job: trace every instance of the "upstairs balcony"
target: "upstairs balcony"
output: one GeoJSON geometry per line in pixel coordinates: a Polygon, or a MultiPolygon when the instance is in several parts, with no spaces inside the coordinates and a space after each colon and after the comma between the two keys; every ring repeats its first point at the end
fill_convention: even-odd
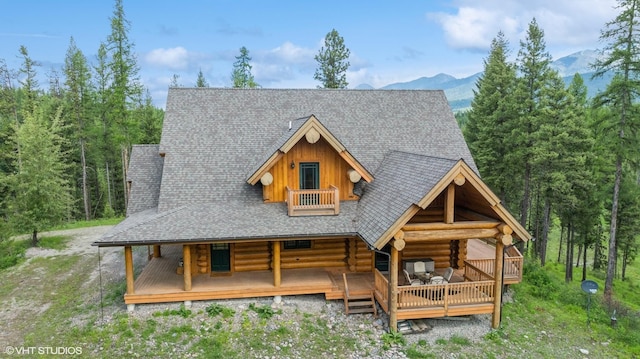
{"type": "Polygon", "coordinates": [[[287,194],[288,216],[304,216],[327,215],[335,215],[339,214],[340,207],[339,194],[339,189],[333,185],[326,189],[315,189],[293,190],[287,187],[287,194]]]}

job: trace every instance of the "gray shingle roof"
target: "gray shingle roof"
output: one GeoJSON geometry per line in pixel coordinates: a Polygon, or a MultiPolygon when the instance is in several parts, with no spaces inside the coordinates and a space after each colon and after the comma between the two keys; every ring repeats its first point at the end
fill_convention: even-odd
{"type": "Polygon", "coordinates": [[[369,172],[378,167],[384,155],[391,149],[453,159],[465,158],[472,165],[473,160],[442,91],[418,90],[399,90],[251,89],[171,88],[168,95],[160,151],[166,154],[159,204],[159,212],[186,205],[228,201],[240,198],[248,202],[261,199],[261,193],[243,182],[254,165],[264,159],[264,154],[288,128],[289,121],[315,115],[369,172]]]}
{"type": "Polygon", "coordinates": [[[131,214],[143,211],[148,209],[157,208],[164,160],[159,154],[159,145],[133,145],[131,152],[129,170],[127,179],[131,182],[130,198],[127,209],[127,214],[131,214]]]}
{"type": "Polygon", "coordinates": [[[359,204],[358,233],[368,244],[372,245],[382,236],[384,232],[396,222],[398,218],[414,204],[418,203],[451,169],[458,161],[415,154],[406,152],[392,151],[385,157],[380,166],[375,172],[376,179],[367,186],[359,204]]]}
{"type": "MultiPolygon", "coordinates": [[[[387,204],[399,207],[428,191],[413,186],[428,186],[429,173],[436,177],[442,170],[425,167],[431,164],[439,166],[463,158],[475,169],[473,160],[442,91],[422,90],[225,89],[205,88],[171,88],[168,97],[159,152],[165,154],[156,214],[148,211],[132,216],[104,236],[96,245],[116,245],[122,243],[180,240],[281,237],[301,235],[320,235],[347,234],[362,230],[367,241],[371,240],[399,209],[386,212],[387,204]],[[293,121],[292,126],[300,126],[312,114],[327,127],[357,161],[373,174],[375,180],[368,187],[360,202],[342,202],[339,216],[288,217],[283,204],[263,204],[261,185],[251,186],[246,182],[247,176],[262,164],[280,143],[288,138],[289,121],[293,121]],[[396,185],[402,187],[402,203],[395,203],[384,192],[396,185]],[[420,171],[427,171],[414,182],[413,176],[420,171]],[[399,170],[402,175],[394,179],[393,172],[399,170]],[[358,207],[361,215],[357,229],[358,207]],[[397,160],[398,169],[392,168],[397,160]]],[[[142,167],[131,170],[131,178],[136,186],[135,173],[158,169],[142,167]]],[[[136,208],[148,208],[149,200],[140,201],[146,205],[135,204],[136,208]]],[[[139,164],[132,157],[131,166],[139,164]]]]}

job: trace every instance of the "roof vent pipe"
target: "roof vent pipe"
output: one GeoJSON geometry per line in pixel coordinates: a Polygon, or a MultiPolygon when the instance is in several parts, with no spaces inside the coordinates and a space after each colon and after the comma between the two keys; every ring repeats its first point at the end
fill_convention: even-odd
{"type": "Polygon", "coordinates": [[[292,121],[289,121],[289,130],[291,130],[292,126],[292,121]]]}

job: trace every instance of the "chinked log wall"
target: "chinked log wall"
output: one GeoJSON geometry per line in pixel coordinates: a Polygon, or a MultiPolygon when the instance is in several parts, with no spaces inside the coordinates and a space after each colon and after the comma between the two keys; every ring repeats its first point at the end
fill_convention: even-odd
{"type": "Polygon", "coordinates": [[[467,247],[466,240],[457,241],[458,243],[457,257],[451,246],[455,241],[446,241],[439,241],[421,242],[407,243],[401,254],[402,254],[402,260],[421,259],[428,257],[434,260],[434,264],[436,268],[446,268],[455,264],[460,268],[464,266],[464,261],[467,255],[467,247]],[[455,258],[451,258],[452,254],[453,254],[455,258]]]}
{"type": "MultiPolygon", "coordinates": [[[[361,240],[353,239],[322,239],[313,241],[311,249],[287,249],[281,248],[281,269],[310,268],[345,268],[351,271],[366,272],[371,271],[372,265],[372,253],[361,240]]],[[[234,250],[234,271],[239,272],[271,270],[271,244],[267,242],[255,242],[251,243],[236,243],[234,250]]]]}

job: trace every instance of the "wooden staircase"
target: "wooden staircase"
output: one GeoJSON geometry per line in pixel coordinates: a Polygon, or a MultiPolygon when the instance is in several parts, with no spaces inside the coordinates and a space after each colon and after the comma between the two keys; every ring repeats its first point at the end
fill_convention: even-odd
{"type": "Polygon", "coordinates": [[[346,314],[367,313],[373,313],[374,317],[377,317],[377,310],[373,290],[353,292],[349,291],[346,273],[343,273],[344,289],[343,299],[344,301],[346,314]]]}

